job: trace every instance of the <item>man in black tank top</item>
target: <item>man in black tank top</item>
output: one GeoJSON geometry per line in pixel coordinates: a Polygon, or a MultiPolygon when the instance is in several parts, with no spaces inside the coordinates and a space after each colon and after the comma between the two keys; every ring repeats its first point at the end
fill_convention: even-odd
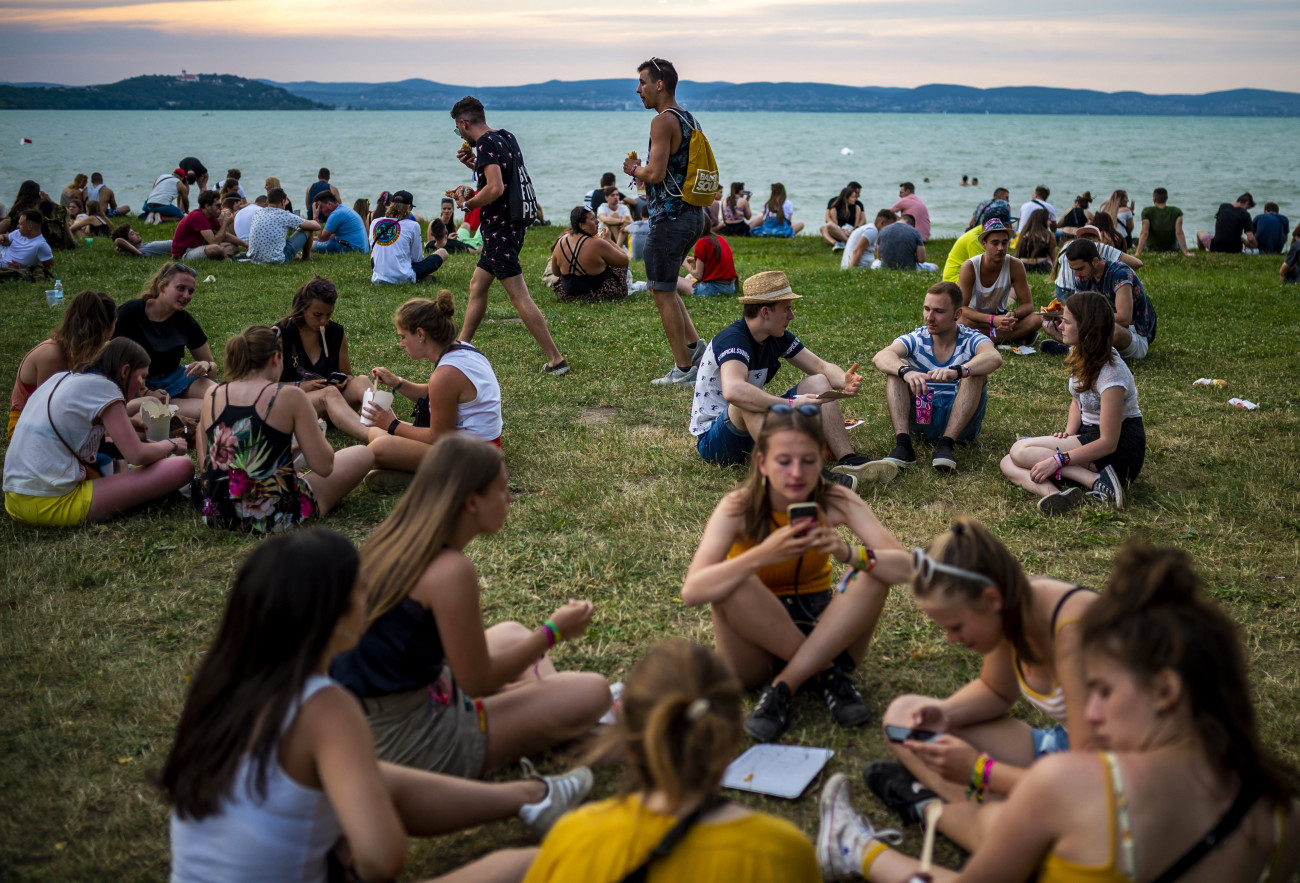
{"type": "Polygon", "coordinates": [[[329,168],[321,167],[318,173],[318,180],[307,189],[306,193],[305,206],[311,207],[317,194],[326,191],[331,192],[337,202],[342,202],[338,189],[330,183],[330,172],[329,168]]]}

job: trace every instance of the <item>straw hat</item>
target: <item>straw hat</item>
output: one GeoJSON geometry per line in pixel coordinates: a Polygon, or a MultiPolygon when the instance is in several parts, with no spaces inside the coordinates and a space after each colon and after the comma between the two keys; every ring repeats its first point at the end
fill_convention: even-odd
{"type": "Polygon", "coordinates": [[[741,304],[772,304],[789,300],[800,299],[802,296],[793,292],[786,274],[781,271],[764,271],[744,280],[743,287],[744,295],[737,299],[741,304]]]}

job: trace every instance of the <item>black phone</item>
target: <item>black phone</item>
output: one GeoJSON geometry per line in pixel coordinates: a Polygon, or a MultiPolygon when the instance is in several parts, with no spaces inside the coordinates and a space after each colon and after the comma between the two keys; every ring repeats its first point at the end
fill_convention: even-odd
{"type": "Polygon", "coordinates": [[[325,378],[320,375],[313,372],[305,371],[299,371],[304,380],[310,381],[313,380],[324,380],[325,378]]]}
{"type": "Polygon", "coordinates": [[[796,503],[790,504],[787,511],[789,524],[793,524],[797,521],[803,519],[810,519],[817,522],[819,515],[819,508],[816,503],[808,502],[803,503],[796,503]]]}
{"type": "Polygon", "coordinates": [[[334,372],[329,375],[328,381],[330,384],[337,385],[345,385],[349,380],[349,376],[341,372],[334,372]]]}
{"type": "Polygon", "coordinates": [[[899,743],[906,741],[930,742],[942,734],[929,730],[887,725],[884,728],[888,741],[899,743]]]}

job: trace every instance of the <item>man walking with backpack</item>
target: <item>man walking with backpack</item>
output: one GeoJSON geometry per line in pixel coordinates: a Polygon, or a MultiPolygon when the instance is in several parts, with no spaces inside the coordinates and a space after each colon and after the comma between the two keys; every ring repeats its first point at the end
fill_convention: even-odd
{"type": "MultiPolygon", "coordinates": [[[[639,66],[637,92],[646,108],[658,112],[651,125],[648,154],[643,165],[633,152],[624,162],[623,171],[645,185],[650,227],[645,243],[644,255],[647,284],[657,306],[675,363],[666,375],[651,382],[660,385],[693,385],[708,342],[701,339],[677,290],[679,269],[698,239],[709,229],[704,207],[690,203],[687,198],[694,192],[694,177],[688,175],[692,136],[700,129],[693,116],[678,105],[674,95],[679,76],[670,62],[653,57],[639,66]]],[[[707,200],[711,202],[716,186],[716,170],[707,200]]]]}
{"type": "Polygon", "coordinates": [[[493,130],[486,125],[484,107],[475,97],[467,96],[456,103],[450,113],[456,125],[456,134],[463,140],[456,157],[477,174],[477,191],[466,185],[456,188],[455,195],[462,212],[479,208],[483,248],[470,284],[470,291],[459,339],[470,343],[485,313],[489,290],[494,279],[500,280],[521,319],[548,358],[542,369],[552,376],[567,374],[569,367],[550,335],[546,320],[529,293],[519,260],[519,254],[527,230],[536,218],[537,202],[517,140],[507,130],[493,130]]]}

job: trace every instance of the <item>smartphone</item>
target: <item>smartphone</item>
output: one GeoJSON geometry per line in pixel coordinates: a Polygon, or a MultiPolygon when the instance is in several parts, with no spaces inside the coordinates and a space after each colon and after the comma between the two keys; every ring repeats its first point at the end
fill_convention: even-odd
{"type": "Polygon", "coordinates": [[[335,385],[345,385],[349,380],[348,375],[340,372],[333,372],[328,378],[328,383],[335,385]]]}
{"type": "Polygon", "coordinates": [[[816,503],[808,502],[803,503],[792,503],[788,508],[788,518],[790,525],[801,519],[810,519],[816,522],[819,517],[819,508],[816,503]]]}
{"type": "Polygon", "coordinates": [[[315,380],[324,380],[325,378],[318,374],[307,371],[299,371],[304,380],[310,381],[315,380]]]}
{"type": "Polygon", "coordinates": [[[931,742],[941,734],[933,731],[896,726],[886,725],[884,729],[888,740],[899,744],[905,741],[931,742]]]}

